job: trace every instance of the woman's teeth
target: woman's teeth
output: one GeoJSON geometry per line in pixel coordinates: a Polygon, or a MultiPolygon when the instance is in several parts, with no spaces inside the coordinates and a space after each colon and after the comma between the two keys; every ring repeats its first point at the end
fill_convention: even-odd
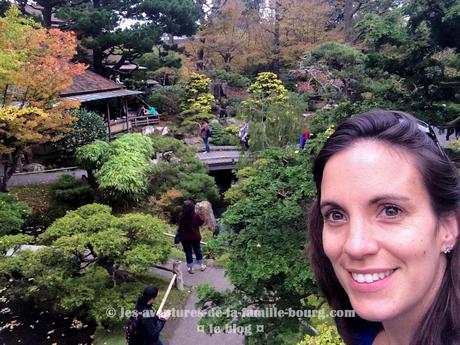
{"type": "Polygon", "coordinates": [[[373,273],[366,274],[354,273],[351,274],[353,279],[359,283],[372,283],[376,281],[381,280],[390,275],[393,271],[394,270],[389,270],[385,272],[373,273]]]}

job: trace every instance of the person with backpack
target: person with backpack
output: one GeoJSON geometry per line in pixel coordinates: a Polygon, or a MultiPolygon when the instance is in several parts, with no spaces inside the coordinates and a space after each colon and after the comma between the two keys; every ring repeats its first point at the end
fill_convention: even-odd
{"type": "Polygon", "coordinates": [[[168,313],[162,312],[158,316],[152,306],[153,303],[158,294],[158,289],[154,286],[147,286],[140,297],[138,298],[135,310],[135,314],[130,318],[126,331],[126,338],[128,345],[163,345],[160,339],[160,333],[165,323],[170,317],[168,313]]]}
{"type": "Polygon", "coordinates": [[[208,142],[212,132],[211,133],[211,129],[209,127],[208,120],[205,119],[201,121],[201,124],[199,124],[200,132],[200,136],[203,140],[205,147],[205,153],[209,153],[210,151],[209,143],[208,142]]]}

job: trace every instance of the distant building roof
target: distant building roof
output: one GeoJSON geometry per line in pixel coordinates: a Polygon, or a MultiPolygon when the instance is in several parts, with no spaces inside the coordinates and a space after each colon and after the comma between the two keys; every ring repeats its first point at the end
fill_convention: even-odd
{"type": "Polygon", "coordinates": [[[76,76],[73,83],[65,92],[61,93],[61,97],[66,97],[83,94],[98,92],[109,91],[123,89],[124,85],[116,83],[93,72],[87,69],[83,74],[76,76]]]}
{"type": "Polygon", "coordinates": [[[87,94],[83,94],[64,97],[62,98],[73,101],[78,101],[82,103],[87,102],[104,99],[115,98],[141,94],[144,92],[122,89],[118,90],[99,92],[95,92],[87,94]]]}
{"type": "MultiPolygon", "coordinates": [[[[38,4],[26,4],[24,7],[26,13],[33,16],[38,18],[43,19],[43,13],[42,15],[43,6],[42,6],[38,4]]],[[[64,21],[56,17],[55,13],[52,13],[51,19],[51,23],[53,27],[58,26],[64,22],[64,21]]]]}

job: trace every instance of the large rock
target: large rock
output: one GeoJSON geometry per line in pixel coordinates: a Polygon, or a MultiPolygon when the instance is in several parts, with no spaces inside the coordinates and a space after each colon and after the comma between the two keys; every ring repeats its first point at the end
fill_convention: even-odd
{"type": "Polygon", "coordinates": [[[207,228],[214,233],[215,233],[217,229],[217,225],[216,221],[211,204],[209,201],[204,201],[197,203],[195,206],[195,211],[204,221],[207,228]]]}
{"type": "Polygon", "coordinates": [[[37,163],[32,163],[23,166],[23,171],[30,172],[40,172],[45,170],[45,166],[42,165],[37,163]]]}

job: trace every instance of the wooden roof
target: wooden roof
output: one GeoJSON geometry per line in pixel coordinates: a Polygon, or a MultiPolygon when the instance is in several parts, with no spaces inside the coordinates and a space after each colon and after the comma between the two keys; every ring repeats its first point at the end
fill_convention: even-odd
{"type": "Polygon", "coordinates": [[[74,95],[107,91],[123,89],[125,85],[121,84],[118,84],[91,71],[87,69],[83,74],[76,76],[73,83],[65,92],[61,93],[61,97],[66,97],[74,95]]]}

